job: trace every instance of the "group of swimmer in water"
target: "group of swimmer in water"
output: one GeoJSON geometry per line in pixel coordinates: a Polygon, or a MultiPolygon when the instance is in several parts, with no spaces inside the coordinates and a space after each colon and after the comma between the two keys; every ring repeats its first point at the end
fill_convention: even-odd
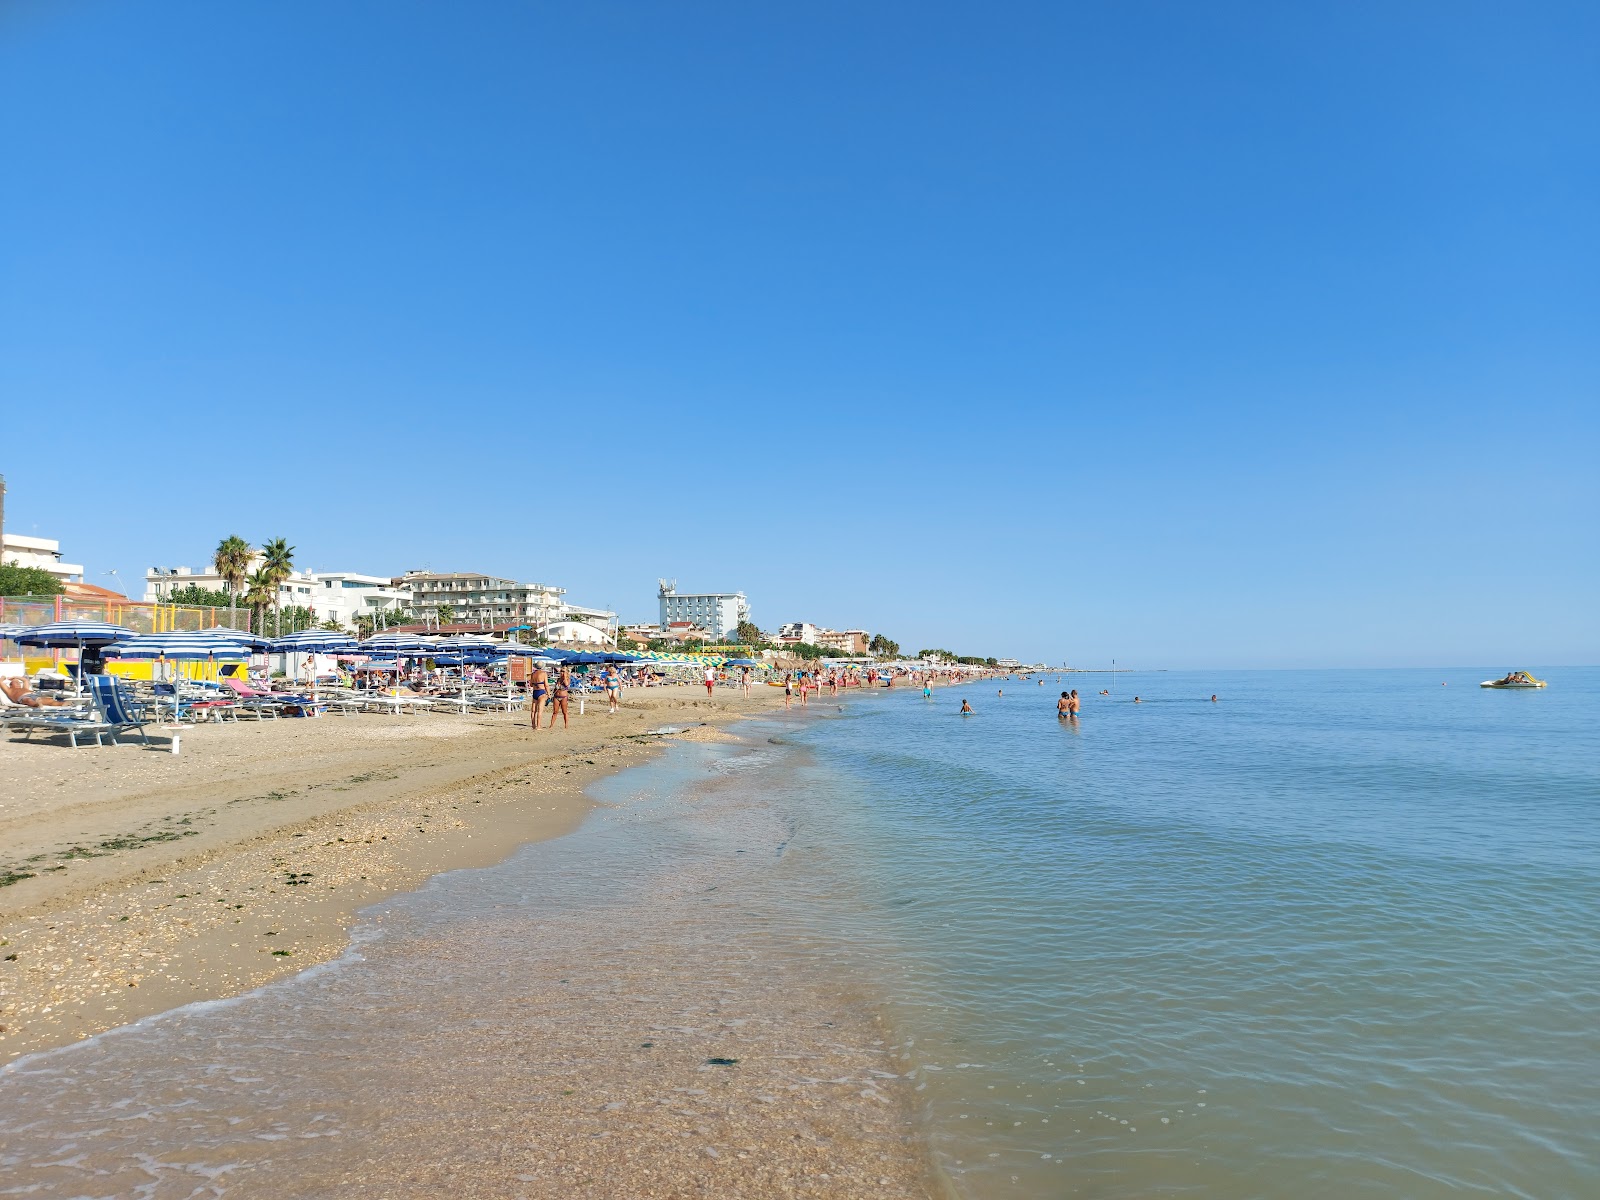
{"type": "MultiPolygon", "coordinates": [[[[1057,717],[1075,721],[1080,714],[1081,704],[1077,689],[1061,692],[1057,704],[1057,717]]],[[[968,700],[963,697],[959,711],[961,715],[973,715],[975,712],[968,700]]],[[[1213,693],[1209,698],[1209,703],[1218,703],[1218,697],[1213,693]]],[[[1136,695],[1132,703],[1139,704],[1143,703],[1142,698],[1136,695]]],[[[1102,689],[1099,694],[1103,696],[1110,696],[1109,689],[1102,689]]],[[[1003,689],[997,689],[997,697],[1003,697],[1003,689]]],[[[925,688],[924,697],[930,696],[931,692],[925,688]]]]}

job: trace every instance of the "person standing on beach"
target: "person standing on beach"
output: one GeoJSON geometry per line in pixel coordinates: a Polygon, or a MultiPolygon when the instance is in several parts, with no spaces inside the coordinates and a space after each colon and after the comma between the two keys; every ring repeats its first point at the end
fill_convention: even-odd
{"type": "Polygon", "coordinates": [[[786,673],[784,679],[784,687],[785,709],[790,709],[793,692],[793,678],[792,673],[786,673]]]}
{"type": "Polygon", "coordinates": [[[608,702],[608,715],[616,714],[620,701],[620,678],[619,673],[615,665],[608,664],[603,675],[604,684],[608,702]]]}
{"type": "Polygon", "coordinates": [[[561,716],[564,729],[569,727],[568,712],[568,698],[571,687],[571,676],[569,667],[561,665],[552,693],[549,728],[553,728],[557,713],[561,716]]]}
{"type": "Polygon", "coordinates": [[[716,679],[716,671],[713,666],[707,665],[704,672],[704,682],[708,697],[712,697],[716,679]]]}
{"type": "Polygon", "coordinates": [[[532,727],[534,731],[538,730],[545,701],[549,686],[549,676],[544,666],[536,664],[529,682],[530,704],[532,711],[532,727]]]}
{"type": "Polygon", "coordinates": [[[741,674],[740,683],[742,695],[748,699],[751,693],[751,672],[749,666],[741,667],[741,674]]]}

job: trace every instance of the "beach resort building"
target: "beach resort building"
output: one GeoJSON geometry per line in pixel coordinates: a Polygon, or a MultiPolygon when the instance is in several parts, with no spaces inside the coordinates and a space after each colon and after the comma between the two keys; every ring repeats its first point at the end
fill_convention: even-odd
{"type": "MultiPolygon", "coordinates": [[[[410,571],[398,581],[411,588],[411,608],[417,617],[437,623],[440,610],[446,610],[454,622],[472,622],[491,628],[513,628],[523,624],[556,640],[549,631],[555,623],[580,623],[599,630],[603,642],[614,644],[617,614],[610,610],[579,605],[563,600],[567,589],[539,583],[528,583],[471,572],[430,572],[410,571]]],[[[570,640],[587,642],[587,636],[578,631],[570,640]]]]}
{"type": "Polygon", "coordinates": [[[792,622],[782,626],[775,639],[778,643],[789,644],[803,643],[824,647],[851,656],[867,653],[870,635],[867,631],[859,629],[839,631],[817,626],[807,622],[792,622]]]}
{"type": "Polygon", "coordinates": [[[844,631],[822,630],[818,631],[818,639],[815,644],[839,651],[844,654],[852,656],[867,654],[871,636],[866,630],[853,629],[844,631]]]}
{"type": "Polygon", "coordinates": [[[413,612],[420,618],[437,621],[442,608],[457,622],[470,621],[486,625],[526,624],[539,628],[563,616],[565,589],[541,583],[525,583],[475,572],[442,572],[408,571],[398,582],[411,588],[413,612]]]}
{"type": "Polygon", "coordinates": [[[709,630],[713,640],[723,640],[737,636],[738,623],[749,620],[750,611],[746,596],[743,592],[690,594],[677,592],[676,581],[658,580],[659,624],[664,631],[676,622],[688,622],[709,630]]]}
{"type": "Polygon", "coordinates": [[[45,570],[63,584],[71,582],[82,583],[83,565],[63,562],[59,541],[6,532],[0,535],[0,563],[45,570]]]}
{"type": "MultiPolygon", "coordinates": [[[[354,628],[357,617],[364,614],[378,619],[380,624],[394,624],[411,605],[411,589],[390,577],[342,571],[293,571],[279,586],[278,602],[281,608],[300,607],[310,610],[316,623],[335,620],[347,628],[354,628]]],[[[225,579],[213,569],[197,571],[181,565],[173,568],[155,567],[147,570],[144,600],[148,603],[169,603],[173,595],[191,586],[221,592],[228,590],[225,579]]],[[[248,569],[252,573],[262,565],[259,554],[251,560],[248,569]]]]}
{"type": "Polygon", "coordinates": [[[615,636],[605,627],[581,620],[556,620],[545,625],[542,632],[545,641],[556,646],[571,648],[590,648],[615,646],[615,636]]]}

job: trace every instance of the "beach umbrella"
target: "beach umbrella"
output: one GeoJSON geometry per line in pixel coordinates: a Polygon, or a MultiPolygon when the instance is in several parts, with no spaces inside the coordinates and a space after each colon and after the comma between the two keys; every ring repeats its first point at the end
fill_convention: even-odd
{"type": "Polygon", "coordinates": [[[248,658],[249,647],[235,639],[212,637],[203,632],[175,632],[135,636],[107,647],[103,652],[106,656],[127,659],[171,659],[175,661],[198,660],[214,658],[229,661],[238,661],[248,658]]]}
{"type": "Polygon", "coordinates": [[[405,632],[379,633],[363,640],[359,644],[360,651],[365,652],[381,650],[385,651],[398,650],[406,652],[423,652],[437,645],[437,639],[429,636],[405,632]]]}
{"type": "Polygon", "coordinates": [[[247,631],[224,626],[219,626],[192,632],[197,635],[205,635],[234,641],[256,652],[262,652],[267,650],[269,643],[268,639],[247,631]]]}
{"type": "Polygon", "coordinates": [[[75,691],[81,695],[81,679],[83,663],[83,648],[88,647],[98,649],[135,636],[134,631],[122,626],[100,621],[76,620],[47,623],[23,628],[10,638],[20,645],[53,648],[76,647],[78,654],[78,668],[75,691]]]}
{"type": "MultiPolygon", "coordinates": [[[[138,635],[106,647],[102,652],[107,657],[122,659],[156,660],[160,663],[190,661],[246,661],[249,656],[249,647],[233,638],[211,637],[202,632],[169,632],[158,634],[138,635]]],[[[181,681],[175,677],[173,681],[173,727],[179,727],[181,720],[181,681]]]]}
{"type": "Polygon", "coordinates": [[[745,666],[756,667],[762,665],[758,661],[746,658],[728,659],[725,665],[732,666],[745,666]]]}
{"type": "MultiPolygon", "coordinates": [[[[436,658],[436,662],[442,665],[453,665],[464,666],[481,658],[485,661],[489,653],[503,648],[506,643],[483,635],[461,634],[439,638],[437,645],[451,654],[452,661],[436,658]]],[[[467,688],[467,677],[464,668],[461,673],[461,697],[464,713],[467,688]]]]}
{"type": "MultiPolygon", "coordinates": [[[[317,629],[308,629],[273,639],[269,643],[269,647],[274,653],[331,654],[357,652],[360,644],[349,635],[337,631],[317,629]]],[[[313,669],[312,677],[314,706],[319,698],[319,684],[313,669]]]]}

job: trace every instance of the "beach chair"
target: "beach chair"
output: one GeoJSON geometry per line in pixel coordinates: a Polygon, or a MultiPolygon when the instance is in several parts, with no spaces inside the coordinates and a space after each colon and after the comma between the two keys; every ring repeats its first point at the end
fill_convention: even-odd
{"type": "Polygon", "coordinates": [[[240,680],[225,677],[222,681],[234,694],[238,712],[248,713],[259,720],[269,717],[277,719],[280,714],[281,705],[268,694],[259,693],[240,680]]]}
{"type": "Polygon", "coordinates": [[[107,730],[98,713],[48,708],[40,709],[14,703],[0,692],[0,726],[9,731],[24,731],[30,741],[33,732],[60,733],[66,734],[72,747],[76,749],[78,734],[93,734],[97,745],[102,744],[101,737],[107,730]]]}
{"type": "Polygon", "coordinates": [[[100,720],[112,734],[114,742],[120,742],[120,734],[127,729],[137,729],[144,745],[148,746],[148,738],[145,732],[146,721],[131,693],[114,675],[90,675],[89,680],[91,694],[100,720]]]}

